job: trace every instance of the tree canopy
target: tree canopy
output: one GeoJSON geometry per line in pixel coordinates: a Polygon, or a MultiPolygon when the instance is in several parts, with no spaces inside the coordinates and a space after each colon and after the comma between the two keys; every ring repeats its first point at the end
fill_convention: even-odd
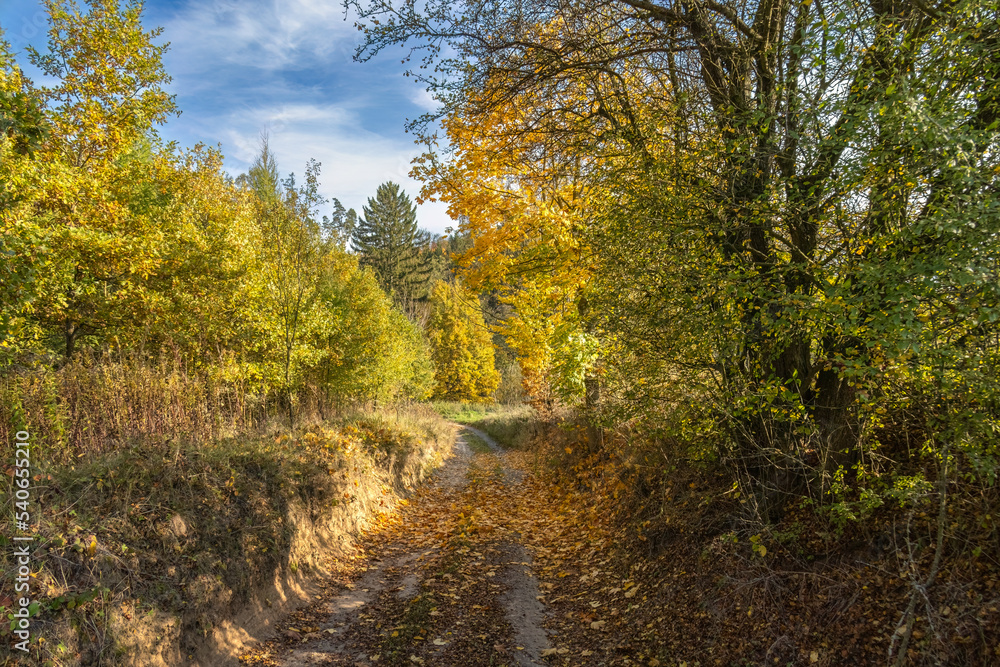
{"type": "Polygon", "coordinates": [[[996,3],[976,0],[936,6],[919,3],[682,2],[623,0],[612,2],[493,2],[404,4],[353,1],[367,32],[357,56],[363,60],[394,44],[408,42],[422,65],[412,71],[438,97],[441,109],[418,122],[429,148],[413,172],[427,183],[422,196],[445,199],[475,240],[465,259],[471,283],[503,288],[516,313],[510,324],[530,391],[538,396],[582,376],[606,388],[612,412],[673,423],[679,434],[699,432],[698,448],[725,462],[759,491],[763,508],[810,475],[829,490],[836,470],[874,464],[890,411],[921,404],[922,433],[960,432],[968,466],[994,471],[995,373],[998,302],[996,291],[998,52],[996,3]],[[438,146],[431,121],[441,121],[450,143],[438,146]]]}
{"type": "Polygon", "coordinates": [[[430,392],[432,368],[426,340],[343,247],[354,213],[334,206],[331,223],[319,191],[320,163],[308,161],[301,183],[292,175],[283,177],[266,138],[248,173],[232,180],[223,170],[221,153],[200,145],[188,150],[160,141],[155,129],[177,110],[161,60],[167,46],[156,43],[161,31],[142,29],[142,3],[95,0],[82,9],[70,2],[49,2],[48,50],[29,49],[29,59],[48,76],[39,88],[23,77],[6,43],[0,44],[0,278],[0,363],[4,369],[38,363],[60,364],[84,354],[99,358],[129,349],[154,358],[166,356],[208,375],[236,378],[264,396],[279,394],[291,418],[300,395],[321,393],[336,401],[423,397],[430,392]]]}

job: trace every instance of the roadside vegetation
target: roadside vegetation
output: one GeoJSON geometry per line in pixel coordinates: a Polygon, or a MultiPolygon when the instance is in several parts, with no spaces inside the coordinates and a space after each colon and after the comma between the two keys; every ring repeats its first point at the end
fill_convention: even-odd
{"type": "Polygon", "coordinates": [[[414,167],[427,196],[446,201],[472,245],[458,260],[467,283],[504,305],[497,328],[519,360],[525,395],[543,420],[568,408],[574,413],[543,437],[545,463],[560,471],[567,496],[588,486],[609,502],[601,507],[630,528],[616,543],[647,554],[646,566],[710,573],[658,616],[645,620],[651,636],[672,634],[670,614],[695,616],[682,638],[700,648],[692,654],[679,646],[648,660],[784,662],[854,663],[854,655],[872,664],[989,664],[996,660],[998,510],[1000,330],[998,265],[1000,145],[1000,6],[993,0],[945,3],[589,1],[524,4],[506,0],[397,6],[380,0],[351,0],[366,32],[356,56],[363,61],[405,43],[417,53],[411,73],[436,97],[440,108],[412,125],[428,146],[414,167]],[[707,631],[717,627],[729,639],[732,625],[758,644],[714,642],[707,631]],[[806,625],[839,651],[829,654],[805,640],[806,625]],[[706,551],[701,561],[680,557],[694,547],[706,551]]]}
{"type": "MultiPolygon", "coordinates": [[[[236,436],[202,440],[181,434],[127,439],[113,448],[52,463],[39,447],[31,505],[37,540],[32,551],[33,634],[43,640],[32,645],[31,656],[35,664],[181,664],[194,655],[203,665],[230,659],[214,632],[254,607],[270,608],[264,614],[290,611],[307,600],[273,590],[274,581],[305,583],[331,574],[336,558],[349,558],[354,538],[380,513],[389,511],[450,451],[454,430],[430,411],[401,409],[389,412],[355,411],[305,425],[293,432],[278,423],[236,436]]],[[[25,665],[25,656],[10,651],[10,627],[0,627],[6,658],[25,665]]],[[[1,569],[8,574],[18,569],[5,536],[1,569]]],[[[3,536],[18,535],[8,514],[0,523],[3,536]]],[[[11,497],[13,478],[6,476],[2,492],[11,497]]],[[[15,607],[9,593],[0,602],[9,609],[15,607]]]]}
{"type": "MultiPolygon", "coordinates": [[[[310,159],[298,175],[282,172],[266,134],[246,174],[227,174],[219,151],[202,145],[187,148],[162,140],[156,129],[179,112],[168,86],[159,29],[144,26],[142,2],[45,2],[49,29],[27,54],[14,54],[0,34],[0,440],[7,455],[0,463],[1,614],[20,613],[20,596],[7,586],[18,573],[14,538],[32,536],[29,657],[13,647],[11,623],[1,625],[3,661],[45,664],[181,664],[191,659],[217,665],[238,613],[250,625],[300,602],[287,586],[315,578],[376,512],[386,511],[437,463],[452,443],[453,427],[414,404],[440,390],[436,382],[432,287],[456,282],[447,251],[458,239],[438,238],[417,229],[412,202],[393,184],[384,184],[360,216],[320,195],[321,164],[310,159]],[[15,437],[27,432],[31,445],[28,510],[16,507],[15,437]],[[35,83],[22,73],[25,60],[46,74],[35,83]],[[15,508],[30,516],[21,526],[13,522],[15,508]]],[[[489,393],[497,382],[490,337],[447,341],[465,374],[480,380],[462,388],[489,393]]],[[[473,306],[438,318],[450,337],[462,332],[473,306]]]]}
{"type": "MultiPolygon", "coordinates": [[[[532,551],[559,643],[541,656],[555,664],[991,665],[1000,657],[1000,198],[1000,5],[994,0],[937,3],[629,0],[564,2],[347,0],[362,30],[359,61],[406,43],[439,110],[411,124],[427,151],[413,162],[423,198],[444,201],[460,228],[440,238],[418,229],[413,201],[393,182],[381,185],[361,215],[319,195],[320,163],[310,160],[299,178],[281,173],[266,135],[248,172],[230,176],[217,150],[164,143],[156,129],[177,112],[156,31],[143,28],[141,3],[49,1],[48,45],[26,57],[47,76],[36,85],[0,42],[0,440],[10,452],[19,431],[31,434],[33,517],[27,532],[37,536],[32,655],[44,664],[126,661],[165,641],[172,665],[205,648],[223,608],[246,607],[266,580],[319,570],[305,554],[358,524],[408,489],[451,443],[452,421],[479,429],[511,451],[474,470],[469,494],[492,506],[452,508],[443,491],[409,531],[428,544],[457,544],[478,568],[470,537],[484,516],[483,545],[500,529],[532,551]],[[160,630],[141,640],[122,631],[141,617],[160,630]]],[[[14,457],[0,462],[4,577],[13,577],[14,457]]],[[[422,597],[384,650],[404,665],[431,614],[422,597]]],[[[465,573],[463,582],[491,591],[500,586],[465,573]]]]}
{"type": "Polygon", "coordinates": [[[527,404],[492,404],[436,401],[431,404],[439,414],[446,419],[482,430],[507,449],[523,449],[529,446],[538,433],[538,416],[536,410],[527,404]]]}

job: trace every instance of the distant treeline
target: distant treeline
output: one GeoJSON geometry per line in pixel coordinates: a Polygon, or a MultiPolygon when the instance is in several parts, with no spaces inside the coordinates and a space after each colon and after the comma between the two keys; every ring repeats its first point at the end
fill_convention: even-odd
{"type": "Polygon", "coordinates": [[[178,112],[161,60],[165,47],[155,45],[160,30],[146,31],[141,24],[141,4],[96,1],[83,12],[70,3],[51,2],[48,48],[28,51],[28,59],[49,77],[47,85],[35,85],[23,75],[6,43],[0,45],[0,367],[8,384],[35,374],[77,368],[60,374],[54,399],[79,394],[64,387],[83,367],[112,376],[101,364],[131,369],[120,377],[142,377],[142,366],[213,386],[238,385],[241,407],[253,397],[270,397],[293,422],[301,398],[330,402],[424,399],[433,395],[491,401],[499,380],[493,363],[493,346],[474,295],[459,312],[449,294],[466,294],[453,277],[449,254],[462,238],[437,238],[417,228],[414,205],[395,183],[382,184],[361,216],[319,195],[320,163],[310,159],[303,177],[282,177],[266,135],[250,170],[234,179],[223,171],[221,153],[201,145],[188,150],[160,140],[155,128],[178,112]],[[484,331],[485,335],[445,339],[447,330],[484,331]],[[453,361],[444,345],[477,362],[453,361]]]}

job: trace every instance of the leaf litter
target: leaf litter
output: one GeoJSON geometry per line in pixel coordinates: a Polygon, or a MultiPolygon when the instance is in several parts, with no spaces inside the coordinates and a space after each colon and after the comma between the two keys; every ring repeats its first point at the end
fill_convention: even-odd
{"type": "MultiPolygon", "coordinates": [[[[361,538],[354,558],[341,563],[341,573],[328,584],[329,593],[311,607],[289,617],[276,638],[242,657],[245,664],[290,667],[306,665],[435,665],[463,667],[482,665],[699,665],[762,664],[798,665],[881,664],[872,658],[891,629],[903,583],[874,570],[838,576],[835,563],[812,571],[778,571],[769,566],[777,554],[740,559],[737,551],[680,530],[667,552],[639,554],[636,539],[612,512],[613,499],[578,489],[542,472],[536,453],[471,451],[461,440],[446,465],[399,510],[381,516],[374,530],[361,538]]],[[[996,615],[995,606],[984,602],[982,614],[996,615]]]]}

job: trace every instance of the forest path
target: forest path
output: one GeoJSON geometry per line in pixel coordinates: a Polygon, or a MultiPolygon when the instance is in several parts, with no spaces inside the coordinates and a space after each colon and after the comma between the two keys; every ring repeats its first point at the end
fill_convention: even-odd
{"type": "Polygon", "coordinates": [[[542,624],[546,613],[537,579],[520,531],[528,528],[526,473],[487,434],[467,426],[463,428],[451,456],[396,514],[382,518],[382,527],[363,539],[364,556],[352,580],[327,599],[296,615],[295,626],[283,631],[284,642],[266,659],[243,659],[244,663],[302,667],[317,665],[515,665],[521,667],[545,664],[541,655],[553,652],[542,624]]]}

